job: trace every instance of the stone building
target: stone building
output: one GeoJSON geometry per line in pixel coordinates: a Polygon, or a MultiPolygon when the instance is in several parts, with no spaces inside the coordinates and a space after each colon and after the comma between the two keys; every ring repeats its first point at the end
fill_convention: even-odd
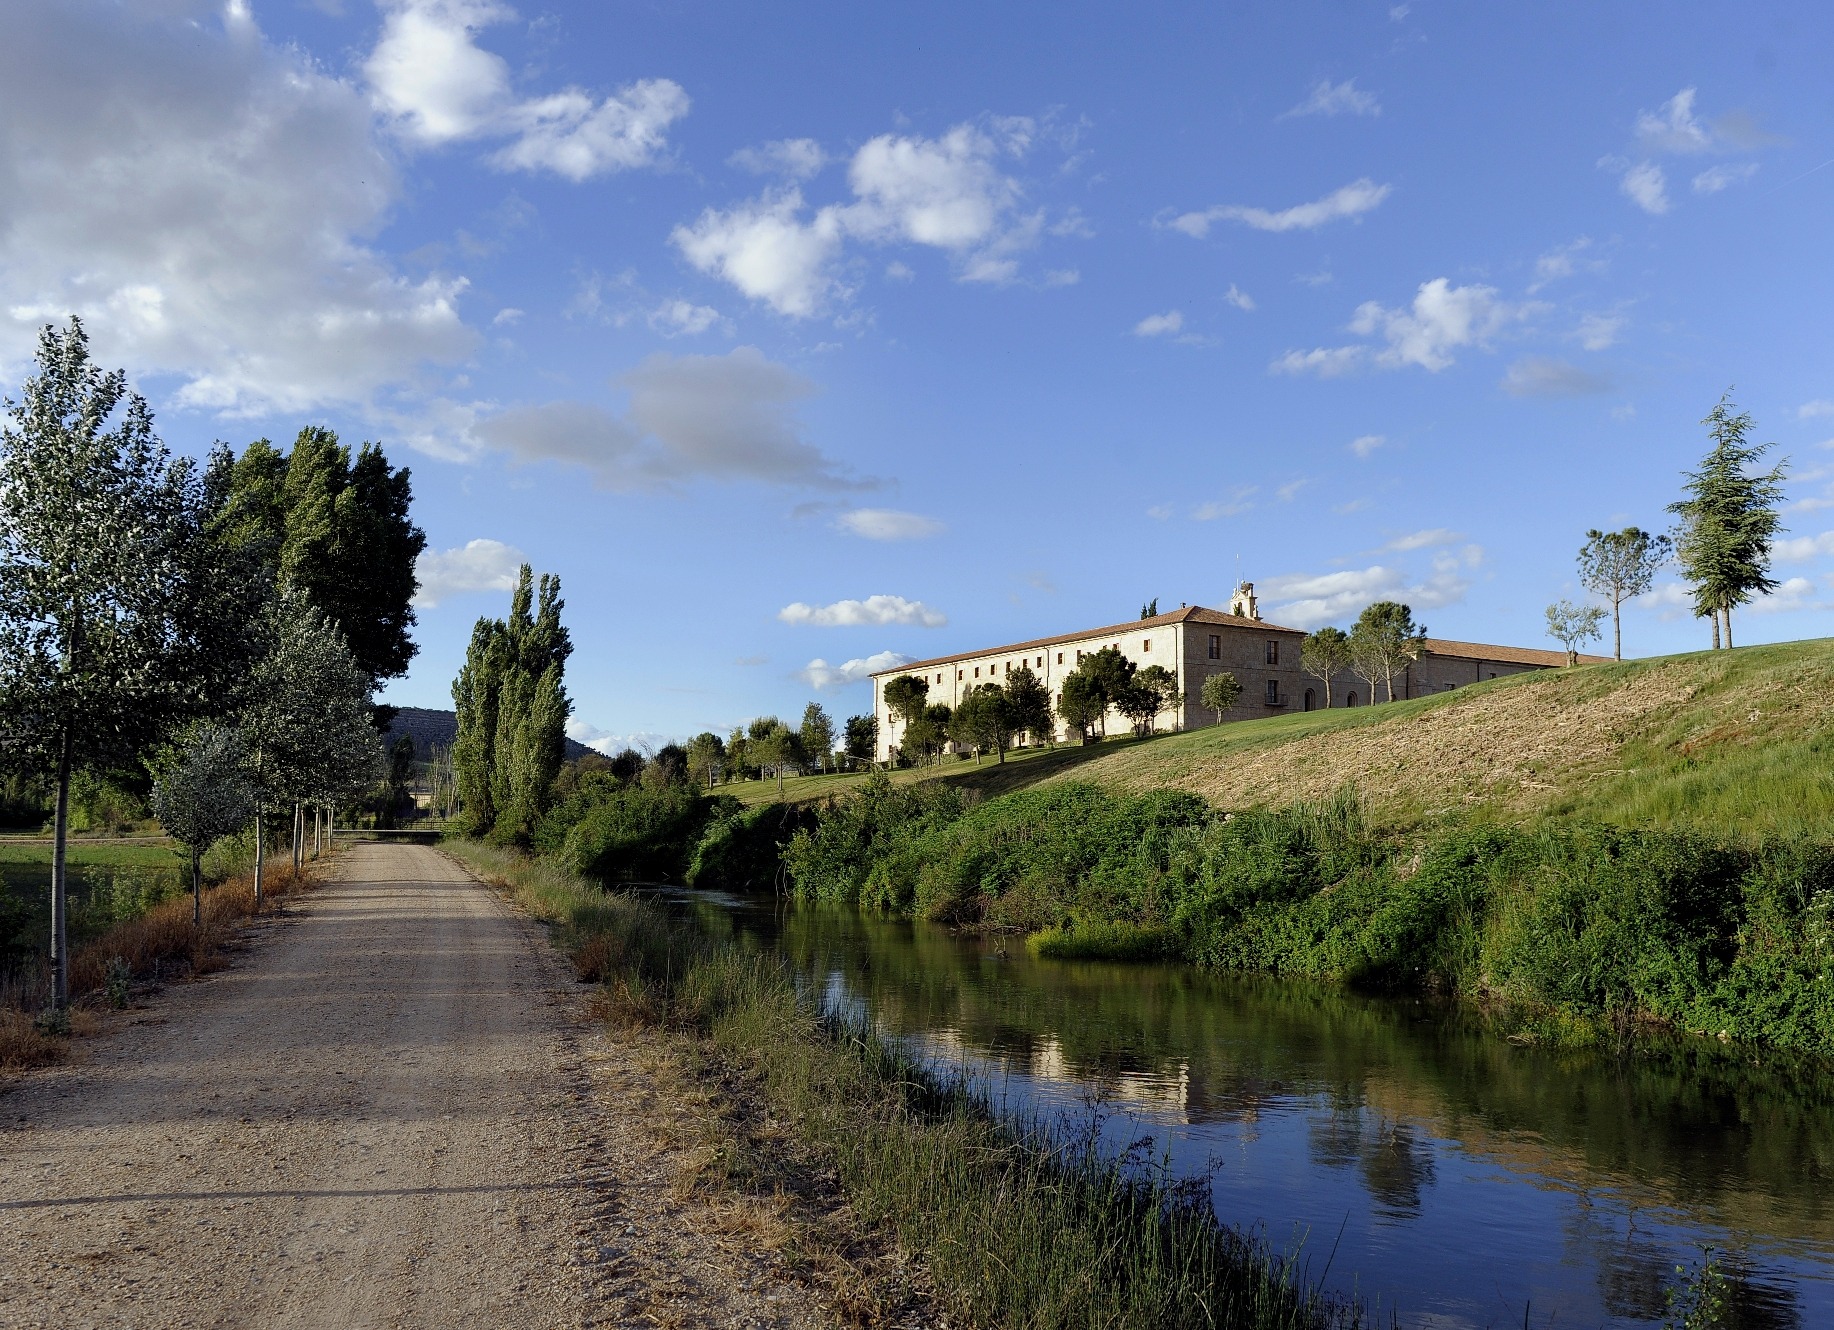
{"type": "MultiPolygon", "coordinates": [[[[1175,675],[1183,702],[1158,716],[1158,729],[1181,730],[1217,723],[1216,714],[1200,705],[1202,683],[1211,674],[1229,670],[1241,684],[1240,697],[1222,718],[1227,722],[1324,707],[1324,684],[1301,669],[1300,651],[1306,632],[1261,620],[1252,582],[1239,586],[1227,611],[1197,606],[1089,630],[912,662],[872,675],[874,714],[878,724],[877,758],[888,761],[903,728],[884,702],[885,686],[901,675],[914,675],[929,684],[928,701],[955,707],[969,690],[985,683],[1000,683],[1008,673],[1027,665],[1057,699],[1064,679],[1085,656],[1112,645],[1137,666],[1161,665],[1175,675]]],[[[1423,655],[1394,677],[1395,698],[1419,697],[1487,679],[1565,664],[1565,652],[1489,645],[1428,638],[1423,655]]],[[[1332,706],[1367,705],[1371,700],[1367,683],[1348,673],[1332,679],[1332,706]]],[[[1132,723],[1113,710],[1106,719],[1108,733],[1127,733],[1132,723]]],[[[1060,722],[1058,738],[1071,737],[1060,722]]],[[[1606,658],[1581,656],[1588,663],[1606,658]]]]}

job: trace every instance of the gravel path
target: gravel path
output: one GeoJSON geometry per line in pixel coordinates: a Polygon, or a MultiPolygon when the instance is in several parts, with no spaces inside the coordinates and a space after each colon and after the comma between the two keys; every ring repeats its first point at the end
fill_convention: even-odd
{"type": "Polygon", "coordinates": [[[583,1018],[575,986],[537,930],[446,857],[421,846],[358,844],[341,855],[332,881],[253,936],[248,953],[227,972],[172,990],[87,1047],[80,1061],[27,1078],[0,1098],[0,1326],[369,1326],[798,1325],[821,1322],[805,1292],[777,1277],[768,1260],[697,1237],[690,1208],[671,1194],[664,1150],[603,1100],[634,1072],[583,1018]]]}

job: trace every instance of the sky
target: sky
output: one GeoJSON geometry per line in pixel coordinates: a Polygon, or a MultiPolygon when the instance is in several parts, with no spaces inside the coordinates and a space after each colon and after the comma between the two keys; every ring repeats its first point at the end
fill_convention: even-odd
{"type": "MultiPolygon", "coordinates": [[[[1238,578],[1256,582],[1265,618],[1307,630],[1396,597],[1439,637],[1546,647],[1546,605],[1583,597],[1574,557],[1589,527],[1665,529],[1684,473],[1708,447],[1701,420],[1728,390],[1790,469],[1775,593],[1734,617],[1740,644],[1834,634],[1834,82],[1834,14],[1825,5],[1325,3],[1266,5],[508,3],[503,0],[12,0],[0,63],[0,383],[15,395],[42,324],[80,313],[102,363],[127,367],[172,448],[189,454],[324,424],[412,469],[415,519],[427,530],[414,664],[385,700],[444,708],[475,618],[504,613],[517,565],[559,574],[576,651],[568,667],[575,737],[603,747],[658,743],[821,702],[838,718],[870,710],[869,671],[914,659],[1128,620],[1146,603],[1225,605],[1238,578]]],[[[1624,614],[1627,655],[1699,649],[1709,640],[1670,575],[1624,614]]]]}

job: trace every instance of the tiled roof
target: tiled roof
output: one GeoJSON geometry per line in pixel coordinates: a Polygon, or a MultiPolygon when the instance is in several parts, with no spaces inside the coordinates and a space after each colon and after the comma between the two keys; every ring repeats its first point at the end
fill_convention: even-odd
{"type": "Polygon", "coordinates": [[[1243,618],[1200,606],[1190,606],[1180,610],[1118,624],[1011,644],[910,662],[890,669],[875,672],[873,676],[914,672],[935,666],[965,660],[1009,653],[1019,653],[1055,645],[1093,638],[1122,636],[1143,629],[1185,622],[1212,624],[1258,631],[1264,630],[1303,635],[1303,630],[1285,627],[1260,620],[1243,618]]]}
{"type": "MultiPolygon", "coordinates": [[[[1425,643],[1427,651],[1434,655],[1494,662],[1552,667],[1563,667],[1566,663],[1566,653],[1561,650],[1512,647],[1441,639],[1427,638],[1425,643]]],[[[1580,663],[1607,663],[1613,658],[1582,653],[1577,657],[1580,663]]]]}

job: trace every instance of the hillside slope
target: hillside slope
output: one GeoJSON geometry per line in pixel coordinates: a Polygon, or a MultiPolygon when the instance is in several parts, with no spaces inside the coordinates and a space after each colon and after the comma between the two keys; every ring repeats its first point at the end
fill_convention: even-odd
{"type": "Polygon", "coordinates": [[[1347,784],[1359,789],[1371,814],[1383,822],[1406,822],[1464,812],[1515,820],[1536,815],[1578,815],[1631,825],[1692,824],[1742,838],[1778,833],[1831,834],[1834,817],[1834,640],[1825,639],[1517,675],[1430,698],[1374,707],[1297,715],[1200,730],[1136,744],[1043,776],[1047,780],[1079,779],[1122,789],[1183,788],[1227,807],[1278,807],[1327,795],[1347,784]]]}

